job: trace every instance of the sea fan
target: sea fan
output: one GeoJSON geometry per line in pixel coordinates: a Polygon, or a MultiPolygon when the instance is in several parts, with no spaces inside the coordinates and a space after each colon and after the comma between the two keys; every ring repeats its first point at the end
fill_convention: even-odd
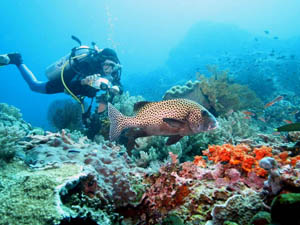
{"type": "Polygon", "coordinates": [[[48,120],[53,127],[58,130],[64,129],[68,129],[72,131],[75,130],[81,130],[82,126],[81,109],[79,104],[72,101],[72,100],[68,99],[65,99],[61,100],[57,100],[51,103],[48,110],[48,114],[47,116],[48,120]]]}

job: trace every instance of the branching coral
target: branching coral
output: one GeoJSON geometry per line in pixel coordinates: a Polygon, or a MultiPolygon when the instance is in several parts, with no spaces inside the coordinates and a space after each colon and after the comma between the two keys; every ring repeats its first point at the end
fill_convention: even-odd
{"type": "Polygon", "coordinates": [[[11,126],[12,127],[7,127],[3,125],[0,122],[0,159],[2,159],[8,162],[9,161],[14,157],[18,148],[17,143],[21,138],[25,136],[25,132],[21,130],[20,131],[17,127],[11,126]]]}
{"type": "Polygon", "coordinates": [[[5,160],[6,161],[10,161],[15,155],[18,148],[17,143],[19,140],[25,136],[26,132],[30,132],[31,126],[22,120],[22,115],[18,109],[12,106],[10,106],[4,103],[1,103],[0,106],[0,158],[5,160]]]}

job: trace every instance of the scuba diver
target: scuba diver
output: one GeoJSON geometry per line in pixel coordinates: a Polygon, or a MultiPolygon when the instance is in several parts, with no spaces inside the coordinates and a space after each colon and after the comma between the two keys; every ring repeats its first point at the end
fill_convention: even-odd
{"type": "Polygon", "coordinates": [[[66,93],[71,95],[77,102],[81,104],[83,124],[89,129],[91,125],[90,117],[91,115],[91,108],[94,97],[96,97],[96,101],[99,103],[97,111],[98,114],[104,112],[108,101],[111,102],[114,96],[122,93],[122,86],[120,82],[121,74],[121,65],[119,60],[115,51],[109,48],[99,49],[93,41],[91,47],[81,45],[81,41],[76,37],[72,35],[72,39],[78,42],[79,47],[74,47],[70,53],[51,65],[46,70],[46,74],[48,81],[43,82],[37,80],[35,76],[23,62],[21,54],[15,53],[0,55],[0,65],[7,65],[12,64],[16,65],[22,76],[32,91],[45,94],[66,93]],[[86,112],[84,108],[84,98],[86,97],[92,98],[91,103],[86,112]]]}

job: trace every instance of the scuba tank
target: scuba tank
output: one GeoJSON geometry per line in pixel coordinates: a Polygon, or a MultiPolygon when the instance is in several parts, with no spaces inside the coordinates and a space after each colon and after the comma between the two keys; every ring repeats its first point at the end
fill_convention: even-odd
{"type": "Polygon", "coordinates": [[[46,68],[45,74],[48,79],[49,80],[53,80],[60,79],[61,74],[61,70],[68,71],[71,69],[80,74],[87,72],[80,69],[80,64],[87,64],[94,68],[95,63],[99,62],[99,54],[102,50],[98,48],[94,42],[92,42],[92,47],[86,46],[81,44],[81,41],[76,37],[72,35],[71,38],[76,41],[79,45],[79,47],[74,47],[71,52],[61,58],[46,68]]]}
{"type": "Polygon", "coordinates": [[[70,53],[69,53],[52,64],[47,67],[45,73],[45,74],[48,79],[49,80],[53,80],[60,79],[61,73],[61,71],[64,65],[65,65],[65,71],[71,69],[71,66],[76,62],[73,60],[83,60],[85,57],[87,61],[87,57],[90,53],[90,48],[87,46],[80,46],[76,48],[70,53]]]}

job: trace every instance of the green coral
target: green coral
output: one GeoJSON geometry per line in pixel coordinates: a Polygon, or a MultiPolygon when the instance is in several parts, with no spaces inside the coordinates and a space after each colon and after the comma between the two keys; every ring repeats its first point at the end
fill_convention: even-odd
{"type": "Polygon", "coordinates": [[[64,211],[59,206],[57,195],[55,193],[56,187],[62,184],[73,176],[80,173],[81,169],[78,165],[72,164],[65,165],[59,168],[37,171],[29,171],[24,165],[17,162],[8,164],[5,170],[0,170],[0,179],[3,187],[0,193],[0,203],[1,201],[0,211],[1,215],[0,220],[0,224],[12,224],[10,225],[18,224],[29,225],[34,224],[38,225],[55,224],[59,224],[65,215],[64,211]]]}
{"type": "Polygon", "coordinates": [[[180,217],[175,214],[171,215],[173,214],[169,215],[164,219],[162,224],[165,225],[163,224],[168,225],[184,225],[184,223],[180,217]]]}
{"type": "Polygon", "coordinates": [[[263,211],[261,211],[257,213],[251,220],[249,224],[250,225],[267,225],[271,223],[271,214],[269,212],[263,211]]]}
{"type": "MultiPolygon", "coordinates": [[[[17,143],[21,138],[25,136],[25,132],[21,130],[20,130],[16,127],[12,126],[10,127],[4,126],[4,125],[0,123],[0,160],[5,160],[3,161],[8,162],[10,162],[14,157],[18,149],[17,143]]],[[[1,161],[0,165],[1,164],[4,163],[1,161]]]]}
{"type": "Polygon", "coordinates": [[[300,207],[300,193],[290,193],[286,194],[282,194],[274,198],[271,205],[271,213],[272,223],[279,224],[288,224],[293,225],[300,224],[300,219],[299,215],[300,207]]]}

